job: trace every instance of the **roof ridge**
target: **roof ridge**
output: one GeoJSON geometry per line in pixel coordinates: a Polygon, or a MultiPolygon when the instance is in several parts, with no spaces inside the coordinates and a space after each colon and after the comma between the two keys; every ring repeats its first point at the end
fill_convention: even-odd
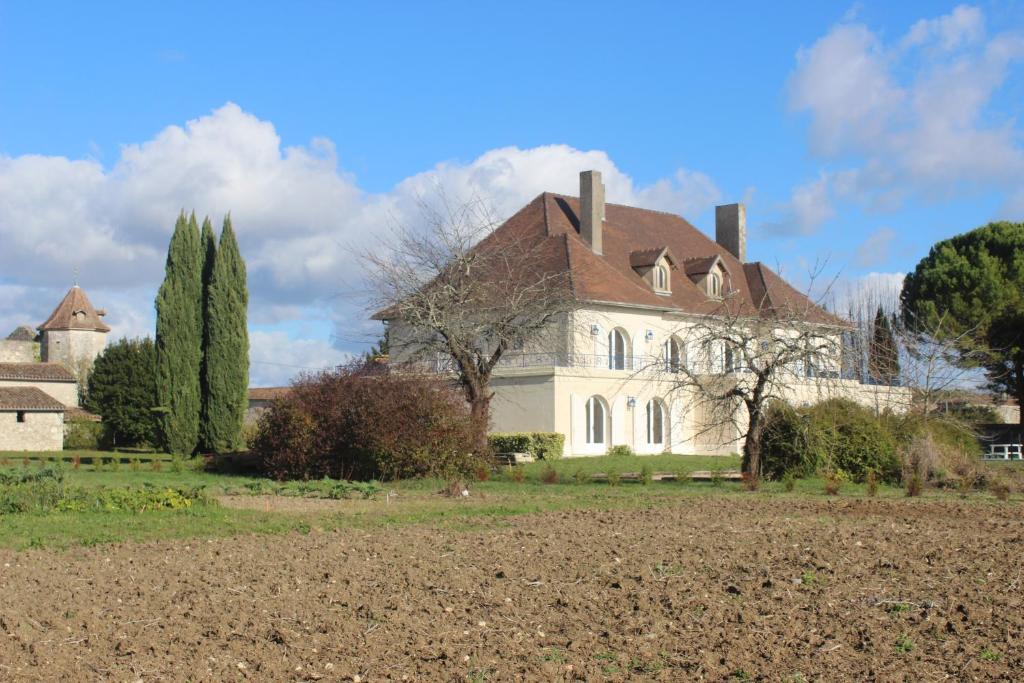
{"type": "MultiPolygon", "coordinates": [[[[606,201],[604,206],[612,206],[651,213],[670,216],[681,219],[689,223],[682,215],[668,211],[635,206],[606,201]]],[[[579,196],[550,192],[546,192],[543,194],[549,194],[553,196],[569,199],[581,200],[579,196]]]]}

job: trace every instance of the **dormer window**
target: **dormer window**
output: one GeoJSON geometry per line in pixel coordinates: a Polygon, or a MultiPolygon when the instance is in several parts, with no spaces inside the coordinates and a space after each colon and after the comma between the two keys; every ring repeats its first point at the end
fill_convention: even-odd
{"type": "Polygon", "coordinates": [[[655,289],[662,291],[669,291],[668,282],[668,268],[664,265],[659,265],[655,267],[654,275],[655,289]]]}
{"type": "Polygon", "coordinates": [[[721,272],[717,270],[713,270],[708,277],[708,295],[712,297],[719,298],[722,296],[722,277],[721,272]]]}

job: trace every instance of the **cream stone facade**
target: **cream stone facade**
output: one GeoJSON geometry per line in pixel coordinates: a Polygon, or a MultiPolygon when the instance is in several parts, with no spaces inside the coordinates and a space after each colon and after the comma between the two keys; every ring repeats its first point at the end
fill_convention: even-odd
{"type": "MultiPolygon", "coordinates": [[[[711,402],[683,375],[733,387],[756,381],[732,337],[701,336],[697,331],[727,324],[748,332],[742,344],[771,350],[773,344],[795,348],[772,374],[772,395],[799,406],[834,397],[844,397],[879,410],[900,410],[909,404],[909,392],[902,388],[870,386],[843,376],[843,337],[850,325],[813,304],[760,262],[745,262],[745,211],[741,204],[718,207],[714,242],[679,216],[604,203],[600,174],[589,170],[581,174],[581,199],[544,193],[497,229],[510,231],[510,238],[535,240],[549,261],[566,270],[577,305],[527,348],[506,351],[491,377],[493,431],[554,431],[565,435],[565,456],[602,455],[612,446],[625,445],[640,455],[660,453],[727,454],[742,451],[746,411],[739,406],[711,402]],[[803,349],[813,341],[813,357],[803,349]]],[[[379,315],[388,322],[392,363],[425,362],[438,372],[451,371],[451,358],[425,356],[423,341],[399,320],[379,315]]]]}
{"type": "Polygon", "coordinates": [[[58,451],[63,449],[64,427],[63,411],[20,411],[0,409],[0,451],[58,451]]]}

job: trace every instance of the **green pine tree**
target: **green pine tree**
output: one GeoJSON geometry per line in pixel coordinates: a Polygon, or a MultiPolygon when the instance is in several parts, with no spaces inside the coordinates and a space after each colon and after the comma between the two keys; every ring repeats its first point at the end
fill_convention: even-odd
{"type": "Polygon", "coordinates": [[[873,324],[872,337],[869,347],[869,375],[873,381],[879,384],[894,385],[898,383],[900,372],[899,349],[896,343],[890,319],[879,305],[873,324]]]}
{"type": "Polygon", "coordinates": [[[216,255],[210,287],[207,313],[208,333],[206,352],[207,413],[205,427],[211,449],[216,452],[227,452],[241,447],[241,431],[248,402],[248,365],[249,350],[247,328],[247,308],[248,298],[245,265],[228,215],[225,219],[216,255]]]}
{"type": "Polygon", "coordinates": [[[210,392],[206,359],[207,350],[209,346],[209,294],[217,250],[216,237],[209,217],[205,217],[202,224],[201,237],[201,244],[203,253],[202,274],[202,305],[203,335],[202,339],[203,355],[200,373],[201,399],[200,426],[200,448],[205,451],[212,451],[212,442],[208,430],[210,407],[210,392]]]}
{"type": "Polygon", "coordinates": [[[157,403],[159,412],[159,437],[162,447],[170,453],[191,455],[197,447],[201,404],[199,379],[202,354],[202,257],[199,232],[194,214],[187,220],[183,211],[179,216],[169,245],[164,280],[156,299],[156,315],[157,403]]]}
{"type": "Polygon", "coordinates": [[[142,339],[122,339],[106,347],[96,359],[88,380],[88,394],[85,407],[102,417],[102,424],[108,440],[113,446],[130,446],[153,443],[156,435],[153,408],[156,395],[156,354],[153,340],[147,337],[142,339]]]}

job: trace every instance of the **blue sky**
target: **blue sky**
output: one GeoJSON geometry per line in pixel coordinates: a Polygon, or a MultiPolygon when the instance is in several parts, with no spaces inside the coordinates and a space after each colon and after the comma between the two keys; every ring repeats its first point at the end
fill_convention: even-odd
{"type": "Polygon", "coordinates": [[[300,367],[321,367],[364,345],[374,334],[358,302],[358,269],[350,251],[409,211],[410,197],[430,184],[486,196],[506,215],[544,189],[572,193],[582,166],[603,169],[611,200],[678,212],[710,231],[714,203],[747,202],[751,253],[797,280],[820,258],[846,282],[895,282],[935,241],[996,218],[1024,219],[1024,153],[1019,122],[1024,104],[1024,6],[1020,3],[717,3],[688,8],[681,3],[376,3],[366,8],[337,3],[0,3],[0,327],[41,322],[78,270],[96,305],[107,307],[116,334],[150,334],[153,294],[161,278],[163,250],[179,206],[217,219],[230,209],[252,274],[253,382],[280,383],[300,367]]]}

